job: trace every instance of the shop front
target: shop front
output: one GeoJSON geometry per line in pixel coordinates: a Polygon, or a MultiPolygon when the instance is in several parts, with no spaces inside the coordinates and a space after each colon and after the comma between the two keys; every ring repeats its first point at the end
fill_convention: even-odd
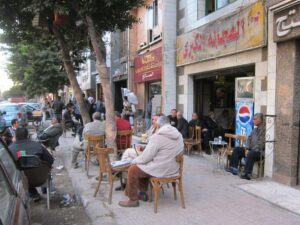
{"type": "Polygon", "coordinates": [[[162,48],[160,47],[141,55],[137,56],[134,61],[135,67],[135,80],[136,92],[139,99],[138,109],[145,109],[145,106],[148,102],[151,96],[155,97],[152,101],[152,114],[155,114],[161,112],[162,88],[161,77],[162,79],[162,48]]]}
{"type": "Polygon", "coordinates": [[[276,131],[275,138],[274,160],[273,171],[273,179],[281,183],[293,186],[300,184],[300,147],[299,143],[300,135],[299,129],[300,115],[300,65],[299,67],[300,55],[300,0],[294,1],[285,1],[271,7],[269,13],[270,17],[269,44],[274,55],[270,69],[274,74],[276,83],[275,120],[275,127],[276,131]]]}
{"type": "Polygon", "coordinates": [[[207,115],[212,111],[217,115],[225,110],[229,111],[231,117],[235,117],[236,107],[236,101],[252,101],[256,112],[265,112],[266,106],[266,88],[267,72],[266,67],[267,63],[264,56],[266,41],[265,33],[266,33],[264,4],[259,1],[239,11],[229,15],[223,18],[209,23],[181,35],[177,37],[177,72],[178,80],[177,84],[178,96],[177,108],[181,111],[183,111],[186,118],[190,119],[193,112],[196,112],[202,115],[207,115]],[[252,86],[253,96],[250,98],[237,98],[236,94],[237,90],[237,79],[248,78],[252,86]]]}

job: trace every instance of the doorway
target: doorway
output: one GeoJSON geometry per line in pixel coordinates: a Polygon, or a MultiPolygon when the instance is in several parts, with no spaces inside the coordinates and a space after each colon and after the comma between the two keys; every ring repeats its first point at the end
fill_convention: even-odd
{"type": "Polygon", "coordinates": [[[119,112],[122,112],[123,106],[123,101],[121,88],[127,88],[127,80],[122,80],[120,81],[114,82],[115,88],[114,98],[115,104],[115,110],[119,112]]]}

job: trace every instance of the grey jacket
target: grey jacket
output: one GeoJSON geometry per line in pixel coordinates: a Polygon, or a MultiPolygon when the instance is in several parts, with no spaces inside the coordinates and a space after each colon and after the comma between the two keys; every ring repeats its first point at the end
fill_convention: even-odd
{"type": "Polygon", "coordinates": [[[178,175],[179,169],[179,165],[176,161],[176,156],[181,153],[184,149],[184,145],[182,136],[175,127],[170,126],[172,125],[167,124],[162,127],[154,134],[150,137],[149,142],[146,147],[142,154],[132,161],[132,164],[136,164],[141,170],[150,175],[156,177],[170,177],[178,175]]]}
{"type": "Polygon", "coordinates": [[[263,125],[261,125],[253,129],[249,136],[248,136],[246,145],[246,149],[262,152],[264,151],[265,143],[265,129],[263,125]]]}

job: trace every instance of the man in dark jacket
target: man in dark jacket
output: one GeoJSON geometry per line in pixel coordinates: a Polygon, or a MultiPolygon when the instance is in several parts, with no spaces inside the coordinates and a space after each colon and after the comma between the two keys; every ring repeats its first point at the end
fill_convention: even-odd
{"type": "Polygon", "coordinates": [[[250,180],[253,168],[255,161],[261,160],[260,159],[264,152],[265,138],[265,130],[263,122],[263,114],[261,113],[257,113],[254,115],[253,122],[255,127],[250,134],[247,139],[247,142],[245,147],[238,147],[234,148],[231,158],[230,163],[230,167],[228,171],[235,175],[237,175],[238,171],[238,165],[239,161],[242,157],[246,157],[246,164],[244,168],[244,172],[242,173],[241,178],[244,179],[250,180]]]}
{"type": "Polygon", "coordinates": [[[74,115],[74,108],[73,104],[68,103],[65,111],[63,115],[63,119],[66,127],[67,127],[71,128],[73,132],[72,136],[76,137],[76,133],[78,129],[81,125],[80,123],[75,121],[72,119],[72,115],[74,115]]]}
{"type": "MultiPolygon", "coordinates": [[[[15,133],[16,141],[9,146],[9,148],[15,160],[16,160],[20,157],[26,155],[34,155],[38,156],[41,160],[47,162],[50,166],[52,165],[54,160],[52,156],[45,147],[40,144],[40,143],[33,141],[28,138],[28,130],[25,128],[17,128],[15,133]]],[[[29,188],[29,194],[31,198],[35,201],[37,201],[41,198],[37,191],[36,188],[29,188]]]]}
{"type": "Polygon", "coordinates": [[[176,128],[177,126],[177,110],[176,109],[172,109],[171,112],[170,116],[169,114],[168,117],[170,121],[170,124],[174,127],[176,128]]]}
{"type": "Polygon", "coordinates": [[[58,146],[58,140],[61,135],[62,135],[63,131],[63,129],[60,123],[58,123],[58,121],[56,117],[53,117],[51,121],[51,125],[38,134],[38,139],[42,141],[47,140],[46,144],[45,142],[44,144],[52,149],[55,149],[56,146],[58,146]]]}
{"type": "Polygon", "coordinates": [[[188,138],[188,134],[189,130],[188,128],[189,126],[188,122],[183,116],[181,112],[177,112],[177,130],[181,133],[183,138],[188,138]]]}
{"type": "Polygon", "coordinates": [[[53,103],[52,107],[54,111],[55,116],[58,120],[60,122],[62,118],[62,111],[64,107],[64,104],[61,99],[61,96],[57,96],[57,98],[53,103]]]}

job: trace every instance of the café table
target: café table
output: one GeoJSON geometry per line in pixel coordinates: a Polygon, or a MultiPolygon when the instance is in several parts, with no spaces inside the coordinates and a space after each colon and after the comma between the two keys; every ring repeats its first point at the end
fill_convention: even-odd
{"type": "Polygon", "coordinates": [[[226,152],[228,143],[224,141],[209,141],[209,146],[212,153],[214,152],[214,147],[217,147],[218,151],[217,153],[218,155],[218,166],[221,167],[221,159],[225,157],[226,152]]]}

